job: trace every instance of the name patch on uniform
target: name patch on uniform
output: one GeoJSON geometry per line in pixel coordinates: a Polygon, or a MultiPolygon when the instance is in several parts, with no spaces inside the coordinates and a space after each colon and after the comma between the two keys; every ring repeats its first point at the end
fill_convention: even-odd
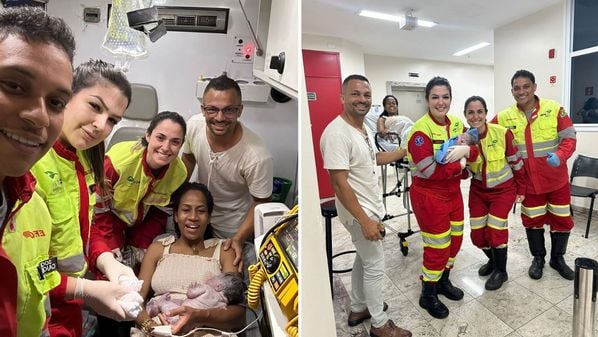
{"type": "Polygon", "coordinates": [[[424,140],[423,136],[416,136],[415,141],[415,145],[418,146],[422,146],[424,144],[424,140]]]}
{"type": "Polygon", "coordinates": [[[43,261],[41,261],[37,267],[38,273],[41,281],[45,278],[45,275],[56,270],[57,270],[57,260],[56,256],[51,258],[43,261]]]}

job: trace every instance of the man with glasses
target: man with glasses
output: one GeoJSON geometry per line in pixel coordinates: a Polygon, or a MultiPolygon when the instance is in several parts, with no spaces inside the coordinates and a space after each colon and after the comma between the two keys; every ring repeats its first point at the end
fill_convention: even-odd
{"type": "Polygon", "coordinates": [[[412,333],[396,326],[385,312],[388,307],[383,301],[384,271],[384,253],[382,241],[385,233],[381,220],[385,212],[382,200],[382,191],[379,181],[379,171],[376,166],[390,163],[404,157],[404,152],[374,152],[374,139],[364,126],[364,119],[371,106],[371,88],[368,79],[361,75],[350,75],[343,81],[340,99],[343,105],[343,111],[325,129],[320,140],[320,146],[324,162],[324,167],[328,170],[335,193],[336,206],[340,220],[350,234],[357,253],[352,269],[350,298],[351,302],[348,325],[355,326],[371,318],[370,337],[410,337],[412,333]]]}
{"type": "Polygon", "coordinates": [[[273,183],[273,160],[263,141],[258,136],[239,121],[243,108],[240,86],[224,74],[211,80],[204,90],[201,108],[203,113],[191,117],[187,123],[187,134],[182,150],[182,158],[187,168],[189,179],[196,166],[198,181],[206,185],[214,197],[214,208],[211,218],[211,228],[215,237],[227,239],[224,245],[225,250],[230,248],[234,249],[236,256],[234,263],[239,266],[239,272],[256,261],[253,245],[254,208],[257,204],[270,201],[273,183]]]}

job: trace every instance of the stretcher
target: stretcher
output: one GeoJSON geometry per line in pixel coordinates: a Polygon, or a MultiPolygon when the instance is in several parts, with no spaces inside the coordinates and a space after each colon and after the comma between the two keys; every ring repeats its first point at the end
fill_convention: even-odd
{"type": "MultiPolygon", "coordinates": [[[[385,210],[385,214],[382,221],[388,220],[402,216],[407,216],[407,232],[397,232],[400,242],[400,246],[401,253],[406,257],[408,253],[408,243],[407,238],[412,235],[420,231],[413,231],[411,227],[411,216],[412,212],[410,208],[409,191],[409,177],[410,173],[409,166],[406,160],[401,160],[396,162],[384,165],[380,165],[382,178],[383,202],[385,210]],[[392,196],[402,198],[403,206],[407,212],[394,215],[388,213],[387,202],[386,198],[392,196]],[[388,172],[389,166],[395,173],[396,183],[389,191],[388,172]]],[[[389,132],[385,134],[376,133],[375,138],[375,142],[376,146],[379,151],[395,151],[400,145],[400,136],[396,133],[389,132]]]]}

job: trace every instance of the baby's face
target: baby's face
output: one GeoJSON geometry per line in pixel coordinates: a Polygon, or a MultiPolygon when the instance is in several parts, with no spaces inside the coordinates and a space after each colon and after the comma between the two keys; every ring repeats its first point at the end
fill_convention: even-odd
{"type": "Polygon", "coordinates": [[[469,140],[470,136],[467,134],[460,134],[457,138],[457,144],[462,145],[468,145],[469,140]]]}
{"type": "MultiPolygon", "coordinates": [[[[214,277],[212,277],[206,281],[206,284],[211,287],[215,290],[219,292],[223,290],[227,285],[227,276],[223,274],[221,274],[214,277]]],[[[228,283],[230,283],[230,280],[228,280],[228,283]]]]}

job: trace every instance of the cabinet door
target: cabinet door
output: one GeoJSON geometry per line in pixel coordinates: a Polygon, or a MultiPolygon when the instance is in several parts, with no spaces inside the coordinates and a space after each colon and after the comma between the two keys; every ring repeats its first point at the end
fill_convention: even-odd
{"type": "Polygon", "coordinates": [[[271,3],[270,15],[264,72],[271,78],[297,91],[298,87],[297,61],[298,57],[298,26],[299,4],[298,0],[273,0],[271,3]],[[281,52],[285,52],[285,65],[282,75],[275,69],[270,69],[270,61],[273,56],[278,56],[281,52]]]}
{"type": "Polygon", "coordinates": [[[309,50],[303,50],[303,60],[307,93],[310,93],[308,100],[309,111],[312,131],[313,143],[320,198],[325,198],[334,196],[334,191],[331,184],[328,172],[323,166],[323,160],[319,144],[321,136],[325,128],[339,113],[343,108],[339,97],[341,92],[342,84],[340,65],[340,55],[336,52],[329,52],[309,50]]]}

